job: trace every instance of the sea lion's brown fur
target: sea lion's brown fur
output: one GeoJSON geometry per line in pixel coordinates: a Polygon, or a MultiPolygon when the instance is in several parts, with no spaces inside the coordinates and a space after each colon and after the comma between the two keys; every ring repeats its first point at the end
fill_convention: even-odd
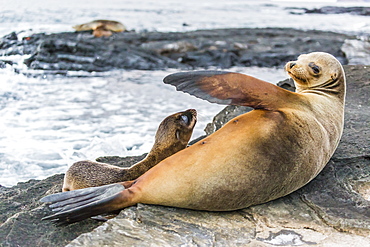
{"type": "MultiPolygon", "coordinates": [[[[220,129],[206,138],[162,161],[134,181],[129,181],[104,187],[94,188],[95,197],[94,202],[81,207],[68,200],[68,210],[62,209],[57,214],[47,217],[62,223],[68,223],[80,220],[90,216],[127,207],[139,203],[155,204],[201,210],[218,211],[235,210],[270,201],[288,194],[307,184],[324,168],[337,147],[343,130],[345,87],[345,75],[341,65],[331,54],[317,52],[299,56],[297,61],[287,63],[286,70],[295,81],[297,92],[291,92],[252,77],[243,74],[215,71],[211,72],[207,71],[178,73],[166,77],[164,81],[176,86],[178,89],[213,102],[249,106],[255,109],[233,119],[220,129]],[[90,210],[88,214],[83,214],[84,210],[90,210]],[[103,197],[105,201],[97,201],[103,197]]],[[[91,192],[80,190],[71,194],[63,193],[52,195],[42,200],[55,203],[91,192]]]]}
{"type": "Polygon", "coordinates": [[[103,37],[101,36],[107,37],[111,36],[114,32],[121,32],[126,31],[126,27],[121,23],[116,21],[108,20],[95,20],[90,22],[74,26],[72,27],[77,31],[84,31],[93,30],[92,34],[96,37],[103,37]]]}
{"type": "Polygon", "coordinates": [[[196,122],[196,110],[192,109],[186,111],[175,113],[165,118],[160,124],[156,133],[154,145],[144,160],[141,161],[129,168],[123,168],[108,164],[90,161],[80,161],[73,164],[66,173],[64,178],[63,191],[68,191],[90,187],[93,187],[136,179],[161,161],[186,147],[191,136],[196,122]]]}

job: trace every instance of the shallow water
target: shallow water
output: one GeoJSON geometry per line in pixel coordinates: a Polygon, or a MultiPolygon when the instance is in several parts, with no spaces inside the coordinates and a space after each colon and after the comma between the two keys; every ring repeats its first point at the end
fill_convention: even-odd
{"type": "MultiPolygon", "coordinates": [[[[149,151],[153,142],[155,132],[161,120],[170,114],[190,108],[198,109],[199,120],[192,137],[202,136],[204,127],[224,106],[213,104],[176,91],[173,87],[162,83],[163,77],[177,70],[149,71],[128,71],[120,70],[103,73],[69,72],[67,76],[61,75],[44,75],[39,71],[30,71],[22,64],[23,56],[0,57],[2,59],[18,61],[20,65],[10,66],[0,70],[0,185],[11,186],[20,181],[25,181],[32,178],[41,179],[56,173],[65,172],[69,165],[78,160],[95,158],[105,155],[137,155],[149,151]],[[21,73],[14,72],[14,68],[18,69],[21,73]]],[[[347,15],[317,15],[313,16],[299,15],[291,15],[283,7],[290,6],[318,7],[327,3],[298,4],[256,1],[223,1],[201,2],[192,0],[181,2],[172,0],[158,1],[128,1],[106,0],[103,7],[101,1],[61,1],[56,4],[49,3],[45,6],[44,1],[15,0],[1,3],[0,16],[0,36],[15,31],[27,30],[24,34],[31,32],[49,32],[72,31],[71,26],[95,19],[114,19],[122,22],[131,30],[185,31],[206,28],[249,27],[290,27],[306,29],[319,29],[345,32],[370,33],[369,18],[347,15]]],[[[249,74],[274,83],[287,77],[281,68],[276,69],[258,68],[234,68],[230,70],[249,74]]]]}

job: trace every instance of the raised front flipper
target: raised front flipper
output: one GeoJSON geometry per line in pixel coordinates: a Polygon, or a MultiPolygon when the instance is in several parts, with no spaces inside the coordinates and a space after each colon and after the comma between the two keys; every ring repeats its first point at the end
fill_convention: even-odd
{"type": "Polygon", "coordinates": [[[190,72],[183,72],[172,74],[164,78],[164,83],[176,86],[177,90],[185,92],[213,103],[232,105],[240,105],[252,107],[256,109],[267,109],[272,110],[278,108],[280,104],[286,101],[286,97],[295,94],[265,81],[246,75],[238,73],[222,71],[194,71],[190,72]]]}
{"type": "Polygon", "coordinates": [[[64,225],[79,221],[94,216],[120,209],[119,206],[123,200],[122,194],[125,188],[122,184],[110,184],[98,187],[94,187],[59,193],[44,197],[39,201],[52,203],[49,207],[55,212],[55,214],[42,218],[42,220],[50,220],[59,225],[64,225]]]}

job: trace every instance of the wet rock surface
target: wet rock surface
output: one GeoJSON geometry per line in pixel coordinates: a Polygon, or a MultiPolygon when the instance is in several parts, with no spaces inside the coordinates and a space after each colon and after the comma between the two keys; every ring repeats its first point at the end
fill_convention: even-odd
{"type": "MultiPolygon", "coordinates": [[[[58,174],[43,180],[33,180],[23,183],[19,183],[15,186],[10,188],[0,186],[0,246],[64,246],[82,233],[89,232],[98,226],[102,224],[102,222],[90,219],[72,225],[60,227],[56,226],[50,222],[45,221],[41,221],[41,218],[50,215],[51,211],[42,203],[38,200],[47,195],[61,192],[63,182],[64,174],[58,174]]],[[[134,157],[109,157],[109,161],[114,164],[128,167],[137,162],[145,157],[145,155],[134,157]]],[[[99,160],[108,161],[103,158],[99,160]]]]}
{"type": "MultiPolygon", "coordinates": [[[[370,7],[361,7],[363,6],[355,7],[349,7],[329,6],[323,6],[325,7],[309,9],[307,8],[288,8],[286,9],[297,10],[301,10],[304,12],[302,13],[311,14],[349,14],[356,15],[369,16],[370,14],[370,7]]],[[[297,12],[293,11],[292,10],[292,14],[297,14],[297,12]]]]}
{"type": "MultiPolygon", "coordinates": [[[[56,175],[40,181],[32,180],[10,188],[0,187],[0,232],[1,246],[64,246],[69,243],[69,246],[289,246],[294,245],[311,246],[367,246],[370,241],[370,151],[369,145],[370,135],[369,131],[370,121],[370,66],[345,66],[347,77],[347,96],[344,134],[336,153],[321,173],[311,182],[299,190],[285,197],[260,205],[232,212],[206,212],[159,206],[139,204],[125,209],[115,218],[103,223],[90,219],[67,226],[56,226],[49,222],[40,221],[41,218],[52,213],[48,207],[38,201],[41,197],[61,191],[63,174],[56,175]]],[[[98,161],[124,166],[129,166],[146,157],[142,155],[137,157],[100,157],[98,161]]],[[[215,120],[214,126],[219,126],[227,120],[229,116],[239,114],[248,109],[241,109],[238,114],[235,107],[227,107],[215,120]]],[[[284,87],[291,86],[291,80],[279,83],[284,87]]]]}
{"type": "MultiPolygon", "coordinates": [[[[40,33],[21,38],[22,34],[11,33],[0,39],[0,53],[4,55],[32,55],[24,62],[29,68],[37,70],[60,71],[106,71],[116,69],[128,69],[155,70],[169,68],[189,69],[194,68],[207,68],[213,66],[220,68],[228,68],[234,66],[257,66],[264,67],[283,66],[287,61],[295,59],[300,54],[315,51],[323,51],[333,54],[344,64],[348,63],[347,59],[341,48],[346,39],[355,39],[357,37],[338,33],[318,31],[313,30],[307,31],[283,28],[265,28],[259,29],[241,28],[239,29],[226,29],[202,30],[182,33],[178,32],[170,33],[146,32],[139,33],[133,32],[116,33],[109,37],[96,38],[89,31],[83,32],[70,32],[50,34],[40,33]]],[[[4,67],[4,63],[0,63],[0,67],[4,67]]]]}

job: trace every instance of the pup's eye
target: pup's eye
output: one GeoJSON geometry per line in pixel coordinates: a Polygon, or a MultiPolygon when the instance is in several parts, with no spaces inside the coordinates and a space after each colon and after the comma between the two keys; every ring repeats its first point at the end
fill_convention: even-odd
{"type": "Polygon", "coordinates": [[[184,123],[188,125],[189,124],[189,120],[188,116],[184,115],[181,115],[181,119],[184,123]]]}
{"type": "Polygon", "coordinates": [[[320,72],[320,67],[315,64],[316,63],[311,62],[310,61],[309,66],[315,74],[321,73],[320,72]]]}

